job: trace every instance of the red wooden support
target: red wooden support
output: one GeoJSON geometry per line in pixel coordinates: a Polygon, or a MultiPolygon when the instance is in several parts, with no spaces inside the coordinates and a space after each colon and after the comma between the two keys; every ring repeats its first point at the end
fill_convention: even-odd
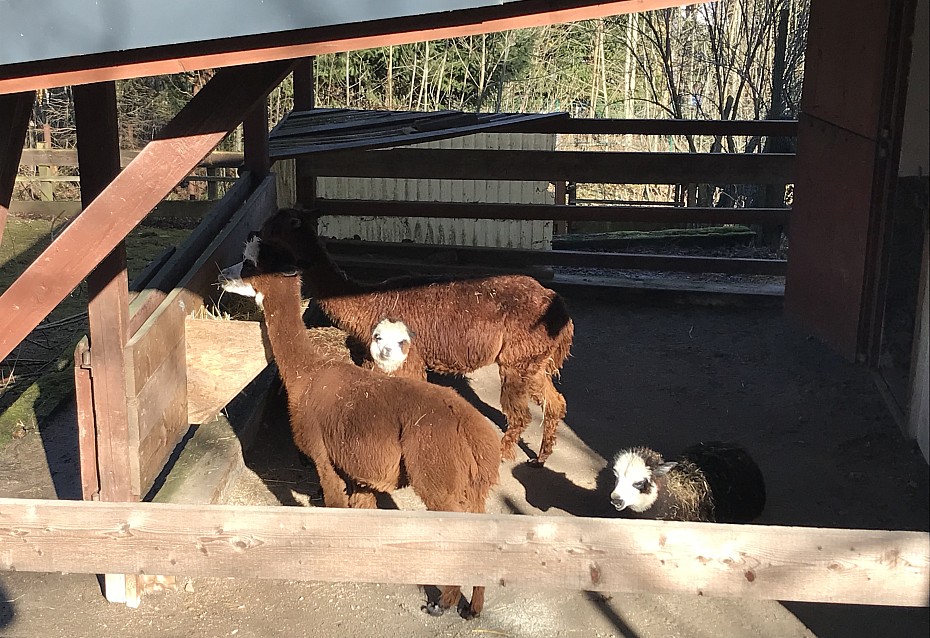
{"type": "Polygon", "coordinates": [[[254,185],[259,184],[270,171],[267,100],[262,100],[246,117],[243,121],[243,131],[244,165],[246,170],[250,172],[254,185]]]}
{"type": "Polygon", "coordinates": [[[299,61],[295,66],[293,73],[293,84],[294,106],[294,111],[303,111],[315,108],[315,67],[314,58],[310,57],[299,61]]]}
{"type": "Polygon", "coordinates": [[[4,357],[122,241],[125,237],[213,148],[225,135],[242,121],[247,113],[275,87],[291,69],[291,60],[220,70],[168,125],[52,243],[0,297],[0,358],[4,357]]]}
{"type": "Polygon", "coordinates": [[[34,100],[34,91],[7,95],[0,95],[0,242],[2,239],[5,225],[26,132],[34,100]]]}
{"type": "MultiPolygon", "coordinates": [[[[128,411],[126,398],[124,349],[128,338],[128,284],[125,244],[121,239],[109,254],[88,275],[88,314],[90,333],[90,351],[100,490],[100,499],[110,501],[136,501],[141,496],[131,493],[131,471],[129,455],[128,411]]],[[[77,130],[77,147],[81,178],[82,207],[86,210],[120,172],[120,163],[115,82],[105,82],[74,87],[73,92],[77,130]]]]}
{"type": "MultiPolygon", "coordinates": [[[[293,73],[294,111],[305,111],[315,108],[315,69],[314,58],[310,57],[300,61],[295,67],[293,73]]],[[[306,206],[313,206],[316,198],[316,180],[309,178],[297,181],[296,186],[296,198],[298,202],[306,206]]],[[[301,170],[299,166],[306,161],[299,157],[295,159],[295,171],[298,175],[301,170]]]]}

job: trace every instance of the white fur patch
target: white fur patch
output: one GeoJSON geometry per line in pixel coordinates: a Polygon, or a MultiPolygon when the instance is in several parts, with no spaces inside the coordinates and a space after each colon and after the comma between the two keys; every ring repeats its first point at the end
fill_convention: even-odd
{"type": "Polygon", "coordinates": [[[243,251],[243,261],[249,261],[253,264],[258,264],[259,250],[261,241],[258,236],[253,236],[246,241],[243,251]]]}
{"type": "Polygon", "coordinates": [[[383,371],[389,374],[401,367],[407,358],[411,342],[411,337],[407,327],[402,321],[393,321],[389,319],[383,319],[373,330],[370,348],[370,353],[375,364],[383,371]]]}
{"type": "MultiPolygon", "coordinates": [[[[261,307],[263,298],[263,295],[255,290],[252,285],[243,281],[241,277],[241,273],[244,262],[243,261],[226,268],[222,270],[218,278],[218,282],[224,291],[255,299],[256,303],[261,307]]],[[[245,250],[249,248],[248,242],[245,250]]],[[[257,256],[257,249],[254,254],[257,256]]]]}
{"type": "Polygon", "coordinates": [[[642,512],[650,508],[656,501],[658,497],[658,491],[653,478],[653,473],[640,455],[628,450],[618,454],[613,463],[613,471],[616,478],[616,485],[611,494],[611,500],[617,510],[622,510],[628,508],[636,512],[642,512]]]}

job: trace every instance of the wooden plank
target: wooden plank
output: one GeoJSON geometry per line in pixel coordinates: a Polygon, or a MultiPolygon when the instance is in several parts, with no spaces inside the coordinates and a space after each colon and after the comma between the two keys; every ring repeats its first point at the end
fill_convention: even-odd
{"type": "Polygon", "coordinates": [[[802,115],[799,143],[805,151],[799,155],[799,166],[790,230],[791,257],[789,261],[785,295],[785,314],[825,341],[847,359],[854,360],[860,349],[859,343],[867,249],[871,216],[872,193],[876,147],[873,142],[833,125],[802,115]]]}
{"type": "Polygon", "coordinates": [[[269,93],[290,70],[290,61],[220,70],[165,128],[51,244],[0,297],[0,358],[4,358],[128,233],[183,177],[191,171],[224,136],[238,124],[255,104],[269,93]]]}
{"type": "Polygon", "coordinates": [[[267,99],[259,102],[245,118],[243,122],[243,130],[244,164],[255,180],[262,180],[270,171],[271,162],[269,156],[268,118],[267,99]]]}
{"type": "MultiPolygon", "coordinates": [[[[21,150],[20,166],[34,167],[39,165],[64,166],[78,166],[77,151],[69,149],[26,149],[21,150]]],[[[219,168],[238,168],[243,165],[244,157],[242,152],[219,151],[214,150],[198,163],[198,167],[219,168]]],[[[125,168],[141,151],[124,149],[120,151],[120,165],[125,168]]]]}
{"type": "Polygon", "coordinates": [[[261,324],[253,321],[228,321],[187,317],[185,321],[188,398],[188,423],[198,424],[212,418],[254,379],[273,358],[270,349],[263,338],[261,324]]]}
{"type": "Polygon", "coordinates": [[[163,357],[162,363],[138,394],[129,402],[133,419],[133,430],[137,435],[133,442],[138,461],[134,487],[142,496],[147,493],[162,470],[177,444],[188,430],[187,410],[186,347],[182,330],[181,338],[163,357]]]}
{"type": "Polygon", "coordinates": [[[610,205],[585,206],[542,204],[508,204],[504,203],[383,201],[338,199],[318,199],[315,207],[326,215],[343,215],[389,217],[425,217],[467,219],[497,219],[587,221],[644,221],[662,223],[757,224],[767,223],[788,224],[790,209],[780,208],[732,208],[610,205]]]}
{"type": "MultiPolygon", "coordinates": [[[[81,211],[80,202],[56,200],[51,202],[14,200],[10,206],[10,214],[15,215],[26,216],[45,219],[66,220],[73,218],[81,211]]],[[[162,200],[149,214],[146,219],[150,220],[162,218],[201,218],[206,216],[210,209],[217,202],[197,200],[162,200]]]]}
{"type": "Polygon", "coordinates": [[[506,150],[453,150],[426,148],[396,148],[387,150],[360,152],[345,151],[309,155],[298,166],[298,181],[306,174],[349,177],[396,177],[515,180],[561,180],[578,182],[635,184],[640,183],[794,183],[794,154],[659,153],[637,152],[534,151],[506,150]]]}
{"type": "MultiPolygon", "coordinates": [[[[474,264],[479,265],[510,266],[548,265],[685,272],[712,272],[738,274],[757,274],[784,276],[787,269],[786,260],[776,260],[655,255],[632,253],[597,252],[558,250],[507,249],[503,248],[462,246],[454,248],[458,265],[474,264]]],[[[378,242],[368,242],[335,239],[327,241],[327,247],[339,263],[346,264],[361,264],[370,265],[382,258],[423,258],[443,252],[452,252],[452,248],[427,244],[378,242]]]]}
{"type": "Polygon", "coordinates": [[[0,96],[0,145],[0,241],[2,241],[4,230],[16,177],[22,149],[34,100],[34,91],[0,96]]]}
{"type": "Polygon", "coordinates": [[[558,0],[524,0],[518,3],[506,2],[488,7],[411,16],[395,19],[249,36],[76,57],[63,60],[45,60],[0,67],[0,94],[102,81],[187,72],[195,70],[303,58],[325,54],[548,25],[683,5],[685,0],[558,0]]]}
{"type": "Polygon", "coordinates": [[[78,342],[74,352],[75,393],[76,405],[76,418],[78,429],[78,445],[82,496],[84,500],[95,500],[99,494],[99,479],[97,469],[96,429],[93,411],[93,400],[91,371],[89,365],[89,343],[86,336],[78,342]]]}
{"type": "Polygon", "coordinates": [[[930,584],[930,537],[926,532],[741,525],[550,516],[525,516],[406,511],[254,506],[93,503],[0,498],[0,569],[22,571],[107,572],[391,583],[436,583],[625,592],[670,593],[795,601],[927,607],[930,584]]]}
{"type": "Polygon", "coordinates": [[[551,133],[574,134],[623,135],[633,134],[640,135],[752,136],[783,137],[795,137],[797,133],[797,120],[702,120],[680,119],[607,119],[569,118],[548,118],[550,119],[528,120],[505,125],[502,130],[517,133],[551,133]]]}
{"type": "MultiPolygon", "coordinates": [[[[132,468],[129,445],[129,418],[125,385],[126,353],[124,349],[128,338],[128,280],[125,243],[120,240],[87,276],[90,357],[100,499],[111,501],[135,500],[139,496],[132,491],[132,468]]],[[[119,173],[119,146],[115,82],[104,82],[75,87],[73,91],[79,160],[84,176],[81,187],[82,206],[86,210],[119,173]]]]}
{"type": "Polygon", "coordinates": [[[889,35],[889,20],[895,3],[891,0],[821,0],[811,6],[808,30],[808,42],[801,105],[802,112],[874,141],[878,141],[880,124],[879,115],[886,79],[885,61],[889,35]],[[848,16],[843,29],[836,29],[837,15],[848,16]]]}

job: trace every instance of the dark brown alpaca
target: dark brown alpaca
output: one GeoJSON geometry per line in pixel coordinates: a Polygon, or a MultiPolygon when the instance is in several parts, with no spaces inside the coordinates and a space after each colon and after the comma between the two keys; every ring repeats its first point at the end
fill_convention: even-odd
{"type": "Polygon", "coordinates": [[[507,421],[507,430],[501,441],[502,458],[514,459],[514,448],[532,418],[528,405],[530,398],[543,408],[543,436],[536,464],[542,465],[551,454],[556,440],[556,428],[566,413],[566,402],[551,380],[558,373],[568,355],[573,340],[573,323],[562,298],[529,276],[507,275],[455,280],[419,277],[400,277],[372,285],[351,280],[333,261],[316,234],[316,217],[308,211],[281,208],[261,229],[261,240],[286,251],[304,271],[305,286],[312,297],[335,324],[368,346],[375,326],[387,316],[403,322],[416,334],[415,353],[394,375],[425,378],[424,366],[439,373],[464,374],[497,362],[501,380],[501,407],[507,421]]]}
{"type": "MultiPolygon", "coordinates": [[[[393,377],[320,355],[307,336],[301,314],[301,277],[275,272],[278,263],[273,251],[262,250],[258,257],[253,250],[259,240],[252,240],[246,249],[246,261],[223,271],[221,281],[225,290],[252,296],[263,306],[268,338],[287,392],[291,428],[296,446],[314,461],[327,507],[375,508],[375,492],[391,492],[406,480],[429,510],[483,513],[490,488],[498,482],[500,447],[494,428],[474,407],[450,389],[412,379],[393,377]],[[353,494],[347,495],[347,486],[339,471],[353,482],[353,494]]],[[[438,603],[426,609],[434,615],[460,602],[460,586],[445,586],[438,603]]],[[[484,588],[475,586],[466,617],[478,616],[484,605],[484,588]]]]}

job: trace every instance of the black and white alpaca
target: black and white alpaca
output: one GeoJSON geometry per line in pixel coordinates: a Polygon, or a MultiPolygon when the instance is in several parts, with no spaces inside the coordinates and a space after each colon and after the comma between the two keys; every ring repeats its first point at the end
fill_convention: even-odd
{"type": "Polygon", "coordinates": [[[743,523],[753,520],[763,512],[766,498],[764,479],[760,469],[747,451],[735,444],[726,442],[706,442],[686,448],[677,460],[667,461],[657,452],[647,447],[636,447],[620,451],[612,462],[616,485],[611,494],[611,502],[618,511],[631,511],[634,516],[651,519],[743,523]]]}

